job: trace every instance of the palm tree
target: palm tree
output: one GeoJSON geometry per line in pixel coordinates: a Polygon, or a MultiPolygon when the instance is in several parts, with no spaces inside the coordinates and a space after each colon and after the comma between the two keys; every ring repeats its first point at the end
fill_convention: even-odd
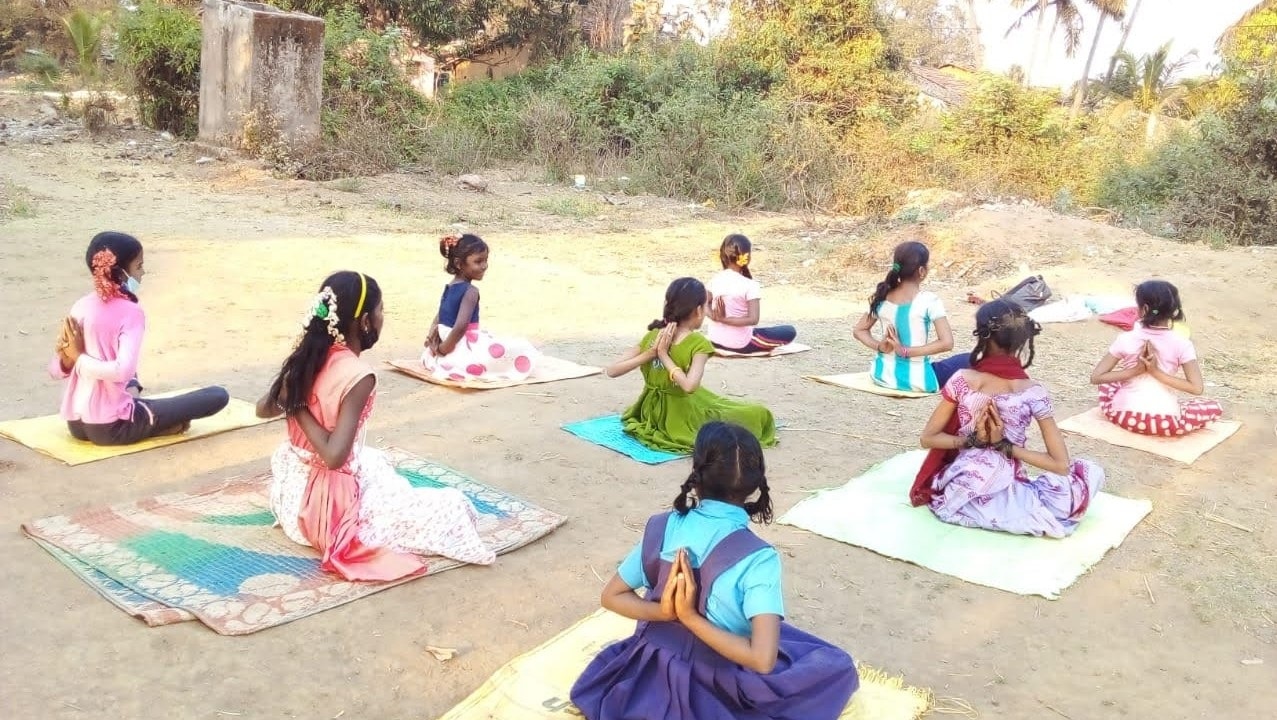
{"type": "Polygon", "coordinates": [[[1093,41],[1084,66],[1082,77],[1075,90],[1073,103],[1070,113],[1070,118],[1074,120],[1080,111],[1084,102],[1091,68],[1099,43],[1106,18],[1122,19],[1125,10],[1126,0],[1088,0],[1100,12],[1093,41]]]}
{"type": "Polygon", "coordinates": [[[106,16],[93,14],[82,9],[78,9],[63,18],[63,23],[76,54],[78,71],[82,79],[91,80],[96,77],[106,16]]]}
{"type": "Polygon", "coordinates": [[[1135,0],[1134,5],[1130,12],[1126,14],[1125,21],[1123,24],[1123,31],[1116,49],[1110,60],[1109,66],[1105,78],[1106,83],[1111,78],[1114,72],[1118,57],[1124,50],[1128,38],[1136,16],[1140,8],[1142,0],[1135,0]]]}
{"type": "Polygon", "coordinates": [[[1152,53],[1136,58],[1124,50],[1119,56],[1116,71],[1108,85],[1112,90],[1128,99],[1126,104],[1147,115],[1145,143],[1150,145],[1155,136],[1160,116],[1177,105],[1188,94],[1188,87],[1178,79],[1178,74],[1194,59],[1195,53],[1190,53],[1172,62],[1169,53],[1171,44],[1169,40],[1152,53]]]}
{"type": "MultiPolygon", "coordinates": [[[[1054,9],[1053,32],[1057,29],[1062,31],[1065,39],[1066,56],[1072,57],[1080,43],[1083,26],[1077,0],[1034,0],[1033,4],[1025,10],[1006,32],[1004,37],[1019,29],[1028,18],[1036,16],[1036,27],[1031,49],[1031,54],[1026,74],[1026,84],[1031,84],[1044,25],[1047,8],[1054,9]]],[[[1018,8],[1028,4],[1028,0],[1012,0],[1012,5],[1018,8]]]]}
{"type": "MultiPolygon", "coordinates": [[[[1096,8],[1100,14],[1093,42],[1085,66],[1081,93],[1075,94],[1073,116],[1080,109],[1084,96],[1086,83],[1105,21],[1110,18],[1121,18],[1125,12],[1126,0],[1037,0],[1036,4],[1028,8],[1007,31],[1007,35],[1020,27],[1029,17],[1037,15],[1039,34],[1047,8],[1053,8],[1055,17],[1052,33],[1057,29],[1062,31],[1065,41],[1065,52],[1068,57],[1073,57],[1080,46],[1084,27],[1082,9],[1082,1],[1096,8]]],[[[1038,39],[1035,35],[1034,44],[1034,56],[1030,62],[1030,76],[1032,71],[1032,64],[1035,59],[1038,39]]],[[[1024,4],[1026,0],[1013,0],[1017,7],[1024,4]]]]}

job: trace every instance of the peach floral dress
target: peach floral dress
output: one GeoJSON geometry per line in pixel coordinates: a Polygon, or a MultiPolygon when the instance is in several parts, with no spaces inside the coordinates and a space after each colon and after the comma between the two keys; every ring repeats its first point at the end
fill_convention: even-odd
{"type": "MultiPolygon", "coordinates": [[[[353,496],[358,512],[351,517],[358,544],[369,550],[384,549],[399,554],[438,555],[469,563],[492,564],[496,553],[485,545],[478,532],[476,512],[466,495],[455,488],[415,488],[396,472],[382,452],[366,446],[366,423],[375,400],[375,390],[361,414],[355,444],[344,467],[330,470],[316,454],[296,420],[288,418],[288,438],[272,456],[271,509],[284,533],[296,543],[314,548],[327,542],[314,543],[315,532],[306,532],[308,526],[329,526],[308,521],[307,497],[319,485],[338,484],[342,479],[353,478],[357,489],[353,496]]],[[[335,426],[343,398],[356,384],[374,372],[347,347],[336,344],[315,381],[309,409],[322,426],[331,431],[335,426]]],[[[373,577],[354,577],[349,579],[390,579],[375,573],[373,577]]],[[[411,573],[391,569],[390,574],[398,576],[411,573]]],[[[337,561],[335,570],[346,574],[337,561]]]]}

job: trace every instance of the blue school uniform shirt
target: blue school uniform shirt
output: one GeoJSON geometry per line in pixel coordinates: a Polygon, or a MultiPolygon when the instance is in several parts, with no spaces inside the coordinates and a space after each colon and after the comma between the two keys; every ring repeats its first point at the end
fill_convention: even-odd
{"type": "MultiPolygon", "coordinates": [[[[747,638],[752,633],[750,619],[757,615],[768,614],[784,615],[779,553],[772,547],[767,546],[754,552],[723,572],[712,587],[706,605],[708,619],[717,626],[747,638]]],[[[693,568],[698,568],[715,546],[733,532],[748,526],[749,517],[742,507],[714,500],[705,500],[685,515],[670,514],[660,555],[664,560],[672,562],[678,549],[685,548],[693,568]]],[[[642,565],[642,544],[641,540],[620,565],[618,575],[633,589],[650,588],[642,565]]],[[[707,588],[699,587],[700,592],[707,592],[707,588]]]]}

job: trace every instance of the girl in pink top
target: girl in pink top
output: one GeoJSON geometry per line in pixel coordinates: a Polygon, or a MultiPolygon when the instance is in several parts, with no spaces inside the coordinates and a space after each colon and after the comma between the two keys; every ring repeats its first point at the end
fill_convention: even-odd
{"type": "Polygon", "coordinates": [[[383,453],[365,445],[365,426],[375,399],[376,375],[360,354],[377,343],[384,321],[381,291],[374,279],[358,272],[344,271],[328,276],[303,320],[304,333],[257,408],[259,418],[287,415],[287,438],[272,456],[271,509],[285,534],[295,542],[321,551],[323,568],[348,580],[387,581],[424,572],[425,565],[419,555],[441,555],[467,563],[491,564],[496,555],[479,536],[476,512],[465,494],[454,488],[415,488],[394,470],[383,453]]]}
{"type": "Polygon", "coordinates": [[[1118,336],[1105,356],[1092,371],[1091,382],[1100,387],[1100,408],[1107,419],[1125,429],[1140,434],[1168,437],[1180,436],[1198,430],[1222,416],[1222,409],[1217,401],[1207,399],[1179,400],[1176,391],[1200,396],[1205,389],[1196,352],[1191,341],[1173,329],[1173,323],[1185,321],[1177,287],[1165,281],[1149,280],[1136,287],[1136,301],[1141,319],[1133,329],[1118,336]]]}
{"type": "Polygon", "coordinates": [[[798,331],[792,326],[757,327],[760,317],[761,286],[752,276],[749,266],[751,258],[751,243],[745,235],[731,234],[726,237],[720,247],[719,256],[723,270],[712,278],[707,287],[713,299],[710,306],[708,336],[716,348],[742,353],[769,353],[794,341],[798,331]]]}
{"type": "Polygon", "coordinates": [[[85,258],[92,275],[96,290],[77,301],[64,321],[49,368],[51,376],[67,380],[60,413],[73,437],[99,445],[129,445],[152,437],[186,432],[192,420],[214,415],[226,406],[230,397],[224,388],[210,387],[166,399],[140,398],[142,388],[136,376],[146,319],[136,296],[145,273],[142,244],[133,236],[116,232],[102,232],[91,240],[85,258]]]}

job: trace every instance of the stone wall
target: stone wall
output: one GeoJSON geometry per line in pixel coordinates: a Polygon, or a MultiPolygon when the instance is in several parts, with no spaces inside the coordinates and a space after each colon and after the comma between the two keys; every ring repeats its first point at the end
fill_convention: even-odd
{"type": "Polygon", "coordinates": [[[238,0],[204,0],[199,126],[201,141],[238,147],[243,141],[246,124],[257,123],[278,132],[279,138],[290,144],[306,143],[319,138],[324,48],[324,20],[301,13],[284,12],[263,4],[238,0]]]}

